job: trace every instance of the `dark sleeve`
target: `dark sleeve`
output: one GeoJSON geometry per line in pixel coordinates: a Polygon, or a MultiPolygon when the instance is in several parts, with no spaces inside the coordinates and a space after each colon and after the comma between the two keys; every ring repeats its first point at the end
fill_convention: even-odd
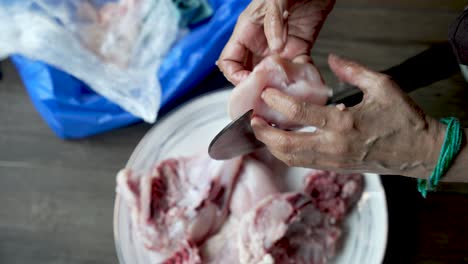
{"type": "Polygon", "coordinates": [[[456,19],[454,23],[450,26],[448,38],[457,59],[460,64],[468,65],[468,9],[465,9],[463,13],[456,19]]]}

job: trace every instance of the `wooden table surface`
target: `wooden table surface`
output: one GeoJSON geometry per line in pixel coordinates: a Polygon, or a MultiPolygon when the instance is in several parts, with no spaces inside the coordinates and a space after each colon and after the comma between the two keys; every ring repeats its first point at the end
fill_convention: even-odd
{"type": "MultiPolygon", "coordinates": [[[[2,206],[0,210],[0,263],[48,263],[117,263],[113,239],[112,220],[116,172],[123,167],[137,143],[151,126],[146,124],[139,124],[80,141],[64,141],[57,138],[45,124],[33,107],[12,65],[6,61],[1,63],[5,77],[0,83],[0,199],[2,206]]],[[[406,1],[402,0],[343,0],[338,3],[326,24],[313,51],[313,57],[327,81],[332,85],[336,82],[325,64],[327,54],[333,52],[355,59],[379,71],[396,64],[433,44],[446,40],[448,26],[463,8],[467,1],[421,0],[406,1]]],[[[397,176],[382,176],[387,195],[390,225],[388,247],[384,263],[468,263],[468,188],[466,184],[454,184],[444,185],[441,190],[425,199],[419,198],[414,180],[397,176]]],[[[468,87],[461,74],[434,84],[410,94],[427,113],[436,117],[451,115],[457,116],[468,127],[468,87]]],[[[223,81],[218,73],[214,73],[196,89],[201,93],[205,87],[212,87],[223,81]]]]}

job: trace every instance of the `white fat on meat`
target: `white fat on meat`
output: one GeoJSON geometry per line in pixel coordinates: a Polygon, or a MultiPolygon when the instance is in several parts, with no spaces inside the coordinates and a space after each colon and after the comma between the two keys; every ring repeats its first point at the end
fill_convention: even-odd
{"type": "Polygon", "coordinates": [[[238,177],[242,162],[242,158],[225,161],[215,161],[204,155],[187,158],[169,159],[160,163],[147,175],[139,175],[128,169],[121,170],[117,177],[117,191],[132,210],[132,222],[147,248],[151,250],[170,257],[179,252],[193,252],[180,244],[198,245],[219,230],[228,215],[229,203],[234,185],[238,177]]]}
{"type": "Polygon", "coordinates": [[[201,250],[202,259],[204,264],[216,264],[220,263],[227,264],[239,264],[239,256],[237,244],[237,235],[239,231],[239,219],[236,217],[231,215],[226,221],[221,230],[215,235],[208,240],[202,245],[201,250]]]}
{"type": "Polygon", "coordinates": [[[334,255],[336,245],[341,233],[339,228],[330,224],[325,215],[316,208],[307,195],[300,193],[284,193],[271,196],[260,203],[245,216],[242,219],[239,230],[238,243],[240,263],[251,264],[289,263],[304,264],[316,264],[326,263],[327,260],[334,255]]]}
{"type": "Polygon", "coordinates": [[[174,264],[213,264],[217,263],[236,264],[282,263],[315,264],[326,263],[334,254],[336,245],[341,233],[340,225],[345,215],[359,198],[363,189],[363,175],[355,174],[343,175],[331,172],[313,170],[306,175],[303,189],[288,193],[283,193],[275,179],[284,176],[282,171],[273,166],[275,162],[263,153],[226,161],[214,161],[206,155],[165,160],[156,165],[150,172],[142,174],[128,169],[120,171],[117,178],[117,191],[131,210],[132,228],[137,240],[142,242],[150,256],[153,263],[174,264]]]}
{"type": "Polygon", "coordinates": [[[249,110],[254,108],[254,114],[262,117],[268,122],[276,125],[281,128],[295,128],[299,125],[290,121],[282,114],[268,107],[261,98],[261,94],[265,88],[274,88],[294,97],[316,104],[325,105],[329,94],[329,90],[325,85],[318,71],[314,65],[309,63],[296,63],[283,59],[276,55],[274,55],[266,58],[258,64],[250,75],[233,89],[229,102],[229,113],[232,119],[239,117],[249,110]]]}
{"type": "Polygon", "coordinates": [[[239,264],[239,257],[237,239],[240,229],[239,224],[243,216],[260,202],[264,199],[279,192],[273,181],[273,172],[261,162],[251,157],[245,157],[238,181],[237,180],[230,204],[230,216],[218,234],[209,239],[202,247],[203,257],[203,263],[212,264],[222,263],[229,264],[239,264]]]}
{"type": "Polygon", "coordinates": [[[237,217],[241,217],[260,201],[268,196],[279,192],[273,181],[274,176],[271,170],[262,163],[252,158],[246,158],[243,164],[239,179],[235,187],[230,205],[231,214],[237,217]]]}

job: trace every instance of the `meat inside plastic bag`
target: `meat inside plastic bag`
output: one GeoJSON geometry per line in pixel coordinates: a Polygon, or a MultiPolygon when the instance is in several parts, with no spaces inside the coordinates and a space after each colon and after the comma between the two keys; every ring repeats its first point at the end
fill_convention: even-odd
{"type": "Polygon", "coordinates": [[[179,27],[179,15],[171,0],[152,1],[148,0],[96,0],[92,1],[74,0],[38,0],[20,1],[0,0],[0,58],[13,54],[20,54],[36,60],[40,60],[63,70],[88,84],[94,90],[120,106],[127,111],[149,122],[154,122],[160,105],[161,89],[156,73],[165,55],[182,31],[179,27]]]}

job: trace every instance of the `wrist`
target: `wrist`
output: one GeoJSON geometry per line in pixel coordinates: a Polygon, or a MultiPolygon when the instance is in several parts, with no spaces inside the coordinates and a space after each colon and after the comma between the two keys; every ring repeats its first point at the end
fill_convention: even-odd
{"type": "Polygon", "coordinates": [[[435,119],[430,117],[426,117],[427,129],[420,133],[414,145],[409,147],[415,149],[412,162],[417,166],[413,166],[409,171],[404,171],[402,175],[408,176],[421,179],[428,179],[434,169],[435,168],[439,158],[441,148],[443,144],[445,136],[446,126],[435,119]]]}
{"type": "Polygon", "coordinates": [[[446,130],[446,126],[434,118],[430,118],[428,122],[429,126],[428,127],[428,132],[426,146],[426,150],[427,152],[424,160],[427,165],[429,169],[424,178],[427,179],[435,168],[440,157],[441,149],[445,139],[446,130]]]}

